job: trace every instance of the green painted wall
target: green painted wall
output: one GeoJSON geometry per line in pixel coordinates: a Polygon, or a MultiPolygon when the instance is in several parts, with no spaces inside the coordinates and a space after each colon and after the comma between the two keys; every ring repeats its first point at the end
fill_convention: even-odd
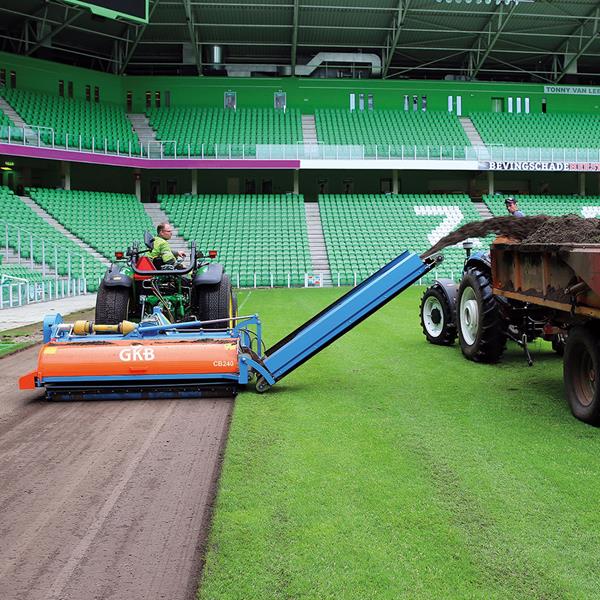
{"type": "Polygon", "coordinates": [[[163,105],[165,101],[165,92],[170,92],[172,106],[223,106],[223,93],[230,90],[237,92],[238,107],[272,107],[274,91],[286,91],[288,107],[298,108],[304,113],[311,113],[317,108],[349,108],[349,93],[373,94],[376,109],[403,109],[405,95],[411,96],[426,96],[428,110],[447,111],[447,96],[462,96],[463,113],[492,110],[492,98],[503,98],[506,106],[507,97],[530,97],[531,112],[542,112],[542,99],[546,99],[548,112],[577,112],[600,113],[600,96],[545,94],[543,84],[515,84],[488,82],[465,82],[418,80],[368,80],[288,78],[167,77],[121,76],[0,52],[0,68],[17,72],[17,87],[57,94],[59,80],[74,81],[74,97],[85,99],[85,84],[100,86],[102,101],[125,104],[127,90],[133,93],[134,111],[143,111],[145,107],[145,93],[160,91],[163,105]]]}
{"type": "Polygon", "coordinates": [[[73,81],[73,98],[85,99],[85,86],[90,85],[92,89],[92,98],[95,85],[100,88],[100,101],[124,104],[125,100],[122,89],[122,77],[98,71],[81,68],[7,53],[0,52],[0,68],[6,69],[8,83],[9,73],[12,69],[16,72],[18,88],[58,95],[58,83],[61,79],[65,81],[65,95],[67,91],[67,81],[73,81]]]}

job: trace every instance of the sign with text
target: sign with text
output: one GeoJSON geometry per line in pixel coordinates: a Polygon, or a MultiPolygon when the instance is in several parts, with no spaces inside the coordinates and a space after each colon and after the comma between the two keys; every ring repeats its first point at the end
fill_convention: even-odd
{"type": "Polygon", "coordinates": [[[600,172],[600,163],[588,162],[563,162],[523,161],[483,161],[479,163],[480,170],[507,171],[529,171],[578,172],[582,171],[589,172],[600,172]]]}
{"type": "Polygon", "coordinates": [[[547,85],[544,88],[544,93],[547,94],[578,95],[589,95],[600,96],[600,87],[582,86],[569,86],[547,85]]]}

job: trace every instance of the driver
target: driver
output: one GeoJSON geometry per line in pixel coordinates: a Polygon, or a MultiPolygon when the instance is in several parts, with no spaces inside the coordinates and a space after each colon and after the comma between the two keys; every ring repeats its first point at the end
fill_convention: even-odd
{"type": "Polygon", "coordinates": [[[508,211],[512,216],[517,217],[523,217],[526,215],[522,211],[518,209],[517,201],[514,197],[510,196],[505,199],[505,204],[508,211]]]}
{"type": "Polygon", "coordinates": [[[154,239],[152,249],[148,256],[154,261],[159,258],[157,266],[168,265],[176,267],[176,258],[184,258],[187,254],[182,251],[177,251],[173,252],[169,244],[169,240],[172,238],[173,230],[169,223],[164,222],[157,225],[157,235],[154,239]]]}

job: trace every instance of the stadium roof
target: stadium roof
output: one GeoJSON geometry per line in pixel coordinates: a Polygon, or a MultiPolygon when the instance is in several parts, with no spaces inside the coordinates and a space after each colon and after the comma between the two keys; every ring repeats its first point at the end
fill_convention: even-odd
{"type": "MultiPolygon", "coordinates": [[[[145,25],[96,17],[87,10],[54,0],[2,0],[0,7],[0,48],[6,51],[117,73],[136,74],[192,74],[210,71],[210,46],[220,46],[224,55],[218,68],[234,65],[263,65],[266,72],[290,74],[295,65],[304,65],[320,52],[375,54],[381,58],[381,72],[362,75],[390,78],[442,78],[448,75],[467,79],[597,83],[600,76],[600,0],[522,0],[508,4],[474,0],[342,0],[237,0],[150,0],[150,21],[145,25]]],[[[336,60],[329,60],[329,66],[335,69],[336,60]]]]}

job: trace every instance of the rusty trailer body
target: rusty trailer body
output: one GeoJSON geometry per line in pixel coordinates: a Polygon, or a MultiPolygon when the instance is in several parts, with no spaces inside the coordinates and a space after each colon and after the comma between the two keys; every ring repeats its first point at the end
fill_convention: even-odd
{"type": "Polygon", "coordinates": [[[491,256],[493,293],[514,300],[536,304],[557,312],[556,319],[571,322],[577,317],[584,319],[600,319],[600,245],[570,244],[528,244],[518,243],[505,239],[499,239],[493,244],[491,256]]]}

